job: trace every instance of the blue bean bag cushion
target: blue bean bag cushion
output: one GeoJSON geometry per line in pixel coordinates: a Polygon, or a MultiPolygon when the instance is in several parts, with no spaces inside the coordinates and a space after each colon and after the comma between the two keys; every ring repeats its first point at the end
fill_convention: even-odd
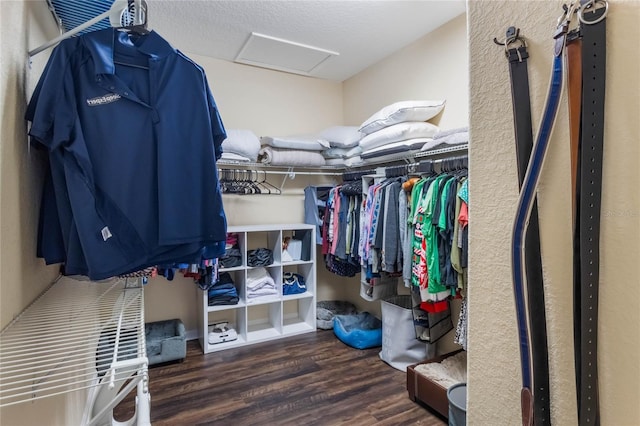
{"type": "Polygon", "coordinates": [[[357,314],[347,315],[334,315],[333,329],[336,336],[344,343],[352,347],[359,349],[378,347],[382,345],[382,321],[366,311],[357,314]]]}

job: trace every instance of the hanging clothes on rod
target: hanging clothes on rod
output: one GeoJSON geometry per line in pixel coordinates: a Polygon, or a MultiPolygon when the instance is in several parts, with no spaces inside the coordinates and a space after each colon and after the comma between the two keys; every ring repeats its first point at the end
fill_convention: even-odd
{"type": "Polygon", "coordinates": [[[359,220],[362,196],[361,187],[357,187],[357,180],[348,181],[329,190],[324,214],[321,234],[323,238],[322,243],[322,252],[324,256],[327,269],[337,275],[351,277],[356,276],[360,271],[360,260],[358,251],[359,220]]]}
{"type": "MultiPolygon", "coordinates": [[[[49,170],[41,207],[38,253],[48,263],[64,263],[64,274],[85,275],[97,280],[130,273],[152,266],[176,263],[200,265],[204,259],[213,259],[224,253],[226,234],[226,221],[216,170],[226,132],[202,68],[176,50],[156,32],[140,27],[138,20],[132,25],[121,25],[64,39],[55,47],[30,101],[26,116],[31,125],[29,132],[32,144],[49,152],[49,170]]],[[[127,6],[145,4],[124,2],[127,6]]]]}
{"type": "MultiPolygon", "coordinates": [[[[464,156],[446,159],[433,161],[429,166],[420,166],[432,171],[414,180],[412,185],[404,186],[409,202],[408,227],[405,250],[412,258],[404,263],[411,266],[410,273],[403,275],[405,282],[409,281],[412,292],[414,322],[417,338],[432,343],[453,328],[451,317],[449,299],[463,297],[466,291],[466,275],[468,244],[468,215],[467,211],[468,195],[467,187],[468,181],[464,156]]],[[[465,335],[463,325],[459,324],[458,343],[466,345],[462,340],[465,335]]]]}
{"type": "MultiPolygon", "coordinates": [[[[416,269],[416,265],[412,265],[412,250],[407,243],[412,241],[416,223],[407,224],[413,218],[410,213],[413,184],[421,180],[421,186],[426,182],[425,177],[446,176],[448,180],[455,179],[457,184],[446,186],[450,193],[445,195],[438,191],[438,197],[445,197],[449,209],[447,219],[454,222],[455,206],[455,197],[450,197],[466,179],[467,155],[434,160],[424,160],[416,163],[385,167],[382,174],[375,175],[376,171],[372,170],[349,172],[343,173],[343,184],[336,186],[327,195],[327,214],[323,215],[325,221],[324,232],[319,232],[323,236],[324,252],[328,253],[343,245],[342,237],[351,244],[357,240],[358,256],[365,275],[364,280],[374,280],[382,275],[403,276],[406,287],[411,287],[412,271],[416,269]],[[359,232],[356,238],[352,238],[351,233],[341,234],[342,227],[340,219],[349,224],[351,210],[341,211],[345,205],[340,197],[345,194],[349,196],[362,196],[358,203],[360,209],[359,232]],[[363,177],[374,179],[365,190],[362,183],[363,177]]],[[[447,278],[451,287],[455,287],[453,295],[463,286],[462,267],[445,265],[450,249],[442,252],[443,276],[447,278]]],[[[311,217],[316,209],[312,190],[305,191],[311,217]]],[[[450,225],[447,232],[457,231],[459,226],[450,225]]],[[[424,202],[420,195],[414,193],[416,202],[424,202]]],[[[447,235],[449,240],[453,240],[453,235],[447,235]]],[[[459,256],[457,251],[454,255],[457,261],[459,256]]],[[[425,293],[425,301],[431,300],[425,293]]],[[[440,246],[444,246],[445,242],[439,242],[440,246]]],[[[445,297],[452,295],[451,290],[445,297]]],[[[439,209],[441,201],[437,201],[439,209]]]]}

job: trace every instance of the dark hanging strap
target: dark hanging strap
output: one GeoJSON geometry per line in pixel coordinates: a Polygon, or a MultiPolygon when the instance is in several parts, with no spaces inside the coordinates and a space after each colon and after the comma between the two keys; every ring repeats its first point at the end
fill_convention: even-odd
{"type": "Polygon", "coordinates": [[[534,425],[534,390],[532,386],[531,373],[529,330],[526,312],[526,300],[525,291],[527,287],[525,245],[527,231],[536,195],[537,188],[553,127],[560,103],[564,78],[563,55],[570,18],[573,12],[573,7],[569,13],[565,12],[560,19],[554,35],[554,56],[548,94],[539,128],[522,184],[516,210],[512,234],[511,247],[511,256],[513,287],[516,305],[516,314],[519,338],[522,375],[521,405],[523,426],[534,425]]]}
{"type": "Polygon", "coordinates": [[[575,191],[578,187],[577,179],[578,173],[579,152],[582,94],[582,43],[580,31],[576,30],[569,33],[566,47],[567,65],[567,74],[568,106],[570,130],[571,183],[571,187],[574,193],[572,197],[573,220],[576,221],[575,213],[577,200],[575,195],[575,191]]]}
{"type": "Polygon", "coordinates": [[[572,199],[573,265],[573,315],[574,337],[574,354],[576,389],[580,389],[580,377],[577,373],[581,370],[580,363],[581,356],[579,351],[581,338],[580,331],[581,304],[580,291],[580,234],[578,224],[580,220],[579,208],[580,188],[579,182],[580,160],[581,123],[582,109],[582,43],[580,30],[576,29],[569,34],[566,48],[567,66],[568,111],[569,115],[570,135],[571,179],[572,199]]]}
{"type": "MultiPolygon", "coordinates": [[[[530,344],[532,371],[533,411],[534,425],[550,425],[549,378],[548,353],[546,323],[544,289],[541,257],[537,203],[534,199],[524,243],[528,318],[530,334],[530,344]]],[[[514,121],[519,187],[523,182],[533,147],[533,138],[528,71],[527,65],[528,53],[526,43],[522,37],[517,37],[521,45],[517,47],[505,49],[509,65],[514,121]]],[[[520,31],[511,26],[507,31],[507,42],[511,36],[516,34],[520,31]]]]}
{"type": "Polygon", "coordinates": [[[606,52],[606,17],[608,9],[608,2],[581,1],[582,6],[578,15],[581,21],[582,43],[582,80],[583,84],[580,164],[579,235],[580,243],[580,322],[580,362],[578,400],[578,416],[580,425],[600,425],[598,385],[597,350],[600,223],[603,152],[606,52]]]}

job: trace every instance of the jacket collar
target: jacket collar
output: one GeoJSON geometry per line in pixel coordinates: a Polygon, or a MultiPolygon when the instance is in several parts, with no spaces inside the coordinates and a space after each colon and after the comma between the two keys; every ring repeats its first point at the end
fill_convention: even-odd
{"type": "Polygon", "coordinates": [[[169,43],[154,31],[150,31],[148,34],[140,36],[134,42],[128,33],[112,28],[109,28],[88,33],[82,36],[84,44],[88,50],[93,59],[96,74],[115,74],[114,55],[115,50],[124,52],[128,51],[141,53],[157,59],[165,57],[176,52],[169,43]]]}

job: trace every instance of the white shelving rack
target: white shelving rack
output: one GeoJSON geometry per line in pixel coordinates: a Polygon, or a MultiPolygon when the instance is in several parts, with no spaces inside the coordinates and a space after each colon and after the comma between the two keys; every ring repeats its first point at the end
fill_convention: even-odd
{"type": "Polygon", "coordinates": [[[306,224],[282,224],[278,225],[230,226],[226,232],[238,234],[238,242],[242,257],[241,266],[220,269],[220,273],[227,272],[231,275],[237,290],[239,298],[238,304],[209,306],[207,291],[198,291],[199,339],[204,353],[208,353],[314,331],[316,330],[316,259],[315,226],[306,224]],[[247,272],[253,268],[247,262],[249,251],[258,248],[267,248],[273,252],[273,263],[264,267],[275,282],[278,291],[275,295],[256,298],[248,298],[246,288],[247,272]],[[209,327],[219,322],[227,322],[237,332],[238,338],[232,341],[210,344],[208,340],[209,327]],[[283,295],[282,287],[283,277],[286,272],[297,273],[305,278],[306,292],[290,295],[283,295]],[[283,261],[283,241],[288,237],[303,241],[300,260],[283,261]]]}
{"type": "Polygon", "coordinates": [[[125,424],[150,425],[150,411],[144,317],[144,296],[142,284],[138,280],[116,279],[99,282],[78,280],[70,277],[62,277],[53,284],[0,333],[0,408],[21,404],[28,409],[35,400],[68,395],[80,391],[86,391],[86,401],[81,424],[89,426],[111,424],[113,408],[133,390],[137,388],[136,411],[125,424]]]}

